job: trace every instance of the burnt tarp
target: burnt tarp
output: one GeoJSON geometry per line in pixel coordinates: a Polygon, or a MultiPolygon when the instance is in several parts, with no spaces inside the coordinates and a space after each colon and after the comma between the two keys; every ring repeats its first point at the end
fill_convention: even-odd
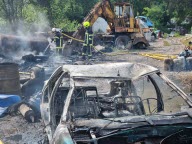
{"type": "Polygon", "coordinates": [[[10,95],[0,94],[0,117],[4,116],[4,112],[5,114],[8,107],[13,105],[14,104],[19,103],[21,100],[20,96],[14,95],[10,95]]]}
{"type": "Polygon", "coordinates": [[[138,64],[134,63],[122,62],[124,63],[109,63],[93,65],[65,65],[63,66],[63,70],[69,72],[70,76],[73,77],[94,77],[113,78],[122,78],[131,79],[135,79],[142,76],[148,75],[151,73],[155,73],[159,71],[159,70],[153,67],[146,65],[142,64],[138,64]]]}

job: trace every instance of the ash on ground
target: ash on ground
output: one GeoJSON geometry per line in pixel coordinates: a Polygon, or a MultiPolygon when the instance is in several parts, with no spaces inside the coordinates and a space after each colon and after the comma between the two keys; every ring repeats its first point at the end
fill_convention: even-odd
{"type": "Polygon", "coordinates": [[[34,123],[29,123],[20,115],[18,116],[7,116],[1,119],[0,125],[1,129],[0,134],[0,139],[7,144],[39,144],[44,143],[44,139],[46,139],[46,135],[44,132],[44,127],[42,122],[34,123]]]}

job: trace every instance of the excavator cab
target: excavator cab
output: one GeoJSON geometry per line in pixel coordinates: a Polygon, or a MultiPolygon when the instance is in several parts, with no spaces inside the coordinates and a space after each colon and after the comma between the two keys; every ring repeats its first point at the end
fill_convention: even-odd
{"type": "Polygon", "coordinates": [[[119,30],[125,30],[125,28],[129,28],[133,29],[134,27],[134,21],[133,6],[131,4],[124,2],[120,2],[122,3],[114,3],[114,11],[116,16],[114,22],[115,20],[114,24],[115,24],[116,31],[119,32],[119,30]]]}

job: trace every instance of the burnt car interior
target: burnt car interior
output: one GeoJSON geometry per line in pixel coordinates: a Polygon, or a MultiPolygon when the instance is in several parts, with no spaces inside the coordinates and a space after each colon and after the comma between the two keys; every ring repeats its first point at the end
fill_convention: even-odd
{"type": "Polygon", "coordinates": [[[163,105],[162,100],[158,100],[162,97],[158,98],[149,98],[141,99],[141,97],[136,95],[129,95],[130,92],[125,86],[132,81],[128,80],[120,81],[119,80],[115,80],[110,83],[110,92],[106,94],[102,94],[98,95],[97,87],[87,87],[75,87],[75,90],[73,94],[69,110],[70,115],[72,119],[75,118],[112,118],[135,115],[143,115],[148,114],[144,111],[148,111],[149,113],[150,114],[159,112],[163,110],[163,105]],[[150,103],[156,103],[156,107],[152,108],[151,109],[150,103]],[[145,108],[143,102],[147,103],[146,107],[145,108]],[[144,109],[146,108],[147,110],[144,109]]]}
{"type": "MultiPolygon", "coordinates": [[[[58,76],[62,78],[54,81],[52,86],[50,83],[46,90],[51,89],[51,97],[46,98],[44,95],[44,102],[50,101],[51,110],[50,115],[50,125],[53,135],[57,130],[58,126],[63,124],[61,122],[63,117],[64,109],[66,104],[67,98],[70,98],[66,115],[66,124],[71,126],[68,128],[71,137],[76,144],[145,144],[154,144],[159,143],[164,144],[176,142],[169,139],[175,139],[179,133],[185,134],[192,129],[186,129],[192,122],[186,113],[181,113],[181,109],[184,107],[188,107],[185,100],[180,96],[178,90],[175,88],[170,88],[169,82],[165,82],[159,75],[161,73],[152,73],[154,74],[147,75],[133,79],[118,77],[104,77],[89,78],[80,77],[73,78],[73,84],[70,82],[69,74],[62,77],[62,73],[58,76]],[[72,89],[69,85],[73,85],[72,89]],[[57,82],[59,86],[56,86],[57,82]]],[[[192,137],[188,133],[188,140],[192,137]]],[[[181,139],[178,139],[179,143],[183,143],[181,139]]]]}
{"type": "MultiPolygon", "coordinates": [[[[73,94],[71,100],[69,111],[68,113],[71,120],[72,121],[79,118],[112,118],[128,116],[141,115],[151,114],[156,113],[162,111],[164,106],[162,102],[161,95],[159,96],[158,92],[161,91],[156,86],[156,92],[159,97],[155,98],[156,97],[150,98],[143,98],[135,94],[130,92],[135,90],[134,86],[130,80],[112,80],[109,85],[110,89],[108,93],[104,93],[98,94],[97,87],[95,86],[76,86],[73,94]],[[151,108],[151,103],[156,103],[156,107],[151,108]],[[131,85],[133,88],[129,88],[128,85],[131,85]]],[[[54,129],[56,128],[60,121],[62,113],[63,113],[63,109],[67,95],[69,91],[69,87],[63,87],[61,82],[61,84],[57,91],[53,100],[53,108],[52,121],[54,125],[54,129]]],[[[154,81],[153,84],[157,84],[154,81]]],[[[150,80],[148,78],[148,83],[150,80]]]]}
{"type": "Polygon", "coordinates": [[[72,120],[74,118],[98,118],[99,110],[98,96],[96,87],[84,87],[86,88],[81,87],[77,87],[74,92],[69,110],[69,112],[71,116],[72,120]],[[89,96],[86,94],[89,92],[92,92],[96,95],[89,96]]]}

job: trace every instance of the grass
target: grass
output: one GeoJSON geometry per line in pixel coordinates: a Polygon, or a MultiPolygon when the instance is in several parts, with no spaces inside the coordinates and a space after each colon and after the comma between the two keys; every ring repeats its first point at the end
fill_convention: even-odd
{"type": "Polygon", "coordinates": [[[167,41],[163,41],[165,47],[166,46],[171,46],[171,44],[167,41]]]}
{"type": "Polygon", "coordinates": [[[174,37],[182,37],[177,31],[174,35],[174,37]]]}

